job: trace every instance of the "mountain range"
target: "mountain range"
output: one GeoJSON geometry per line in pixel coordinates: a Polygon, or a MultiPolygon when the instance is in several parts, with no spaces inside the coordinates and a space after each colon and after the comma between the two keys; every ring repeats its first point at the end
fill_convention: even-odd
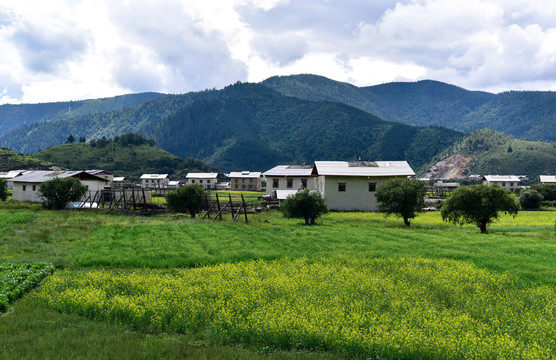
{"type": "MultiPolygon", "coordinates": [[[[178,95],[150,93],[136,95],[137,104],[107,108],[108,99],[100,99],[97,107],[87,104],[86,110],[74,102],[71,112],[80,112],[71,117],[65,110],[51,111],[43,117],[18,115],[18,124],[12,116],[9,126],[3,126],[6,105],[0,106],[0,145],[20,152],[31,153],[65,142],[68,137],[92,139],[110,138],[131,132],[154,139],[159,147],[179,157],[201,159],[223,171],[238,170],[266,170],[279,163],[310,163],[315,160],[354,160],[360,158],[370,160],[407,160],[418,173],[423,174],[438,162],[455,154],[464,147],[456,145],[466,141],[475,142],[497,133],[465,133],[484,128],[498,129],[512,136],[501,134],[516,151],[503,153],[496,145],[484,151],[468,151],[466,156],[477,157],[466,166],[472,172],[474,164],[502,162],[502,166],[486,172],[537,174],[556,172],[556,148],[550,143],[533,143],[519,139],[541,140],[552,142],[556,140],[556,94],[551,92],[512,92],[496,94],[466,90],[455,86],[434,81],[423,81],[412,83],[393,83],[369,87],[359,87],[313,75],[296,75],[284,77],[272,77],[260,83],[237,83],[220,90],[208,90],[178,95]],[[497,159],[518,158],[527,158],[527,166],[523,167],[523,161],[502,161],[497,159]]],[[[54,103],[49,107],[66,109],[54,103]]],[[[24,109],[28,105],[17,105],[24,109]]]]}

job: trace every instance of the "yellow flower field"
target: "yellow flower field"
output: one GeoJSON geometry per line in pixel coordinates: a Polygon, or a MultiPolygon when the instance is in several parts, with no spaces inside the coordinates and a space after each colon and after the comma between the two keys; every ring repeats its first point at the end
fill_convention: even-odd
{"type": "Polygon", "coordinates": [[[49,306],[60,311],[83,314],[96,319],[107,319],[133,327],[184,333],[211,333],[224,343],[240,343],[289,349],[318,349],[339,351],[349,356],[396,358],[481,359],[556,359],[556,295],[553,287],[525,284],[507,275],[488,272],[465,262],[449,260],[430,260],[418,258],[392,259],[302,259],[298,260],[256,261],[189,269],[155,270],[97,270],[91,271],[63,270],[48,278],[38,294],[39,299],[49,306]]]}

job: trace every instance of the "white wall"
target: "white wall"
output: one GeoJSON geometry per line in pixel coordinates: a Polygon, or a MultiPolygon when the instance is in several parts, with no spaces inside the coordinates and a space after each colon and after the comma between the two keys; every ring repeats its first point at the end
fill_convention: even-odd
{"type": "Polygon", "coordinates": [[[307,189],[316,189],[316,185],[317,179],[316,177],[271,177],[267,176],[266,193],[268,195],[272,195],[272,190],[297,190],[301,188],[301,180],[303,179],[307,180],[307,189]],[[292,180],[292,187],[287,187],[288,178],[292,180]],[[278,179],[278,187],[273,187],[274,179],[278,179]]]}
{"type": "Polygon", "coordinates": [[[205,189],[206,190],[215,188],[217,182],[217,178],[201,178],[203,179],[197,178],[193,179],[189,178],[186,182],[187,185],[195,184],[199,185],[205,189]]]}
{"type": "Polygon", "coordinates": [[[40,184],[34,183],[23,183],[13,182],[12,201],[31,202],[42,202],[42,200],[38,197],[37,192],[40,184]]]}
{"type": "Polygon", "coordinates": [[[378,207],[374,191],[369,191],[369,183],[375,183],[377,188],[392,178],[378,177],[354,177],[324,176],[318,176],[318,190],[325,195],[327,205],[330,210],[349,211],[376,211],[378,207]],[[345,191],[339,191],[339,183],[345,183],[345,191]]]}

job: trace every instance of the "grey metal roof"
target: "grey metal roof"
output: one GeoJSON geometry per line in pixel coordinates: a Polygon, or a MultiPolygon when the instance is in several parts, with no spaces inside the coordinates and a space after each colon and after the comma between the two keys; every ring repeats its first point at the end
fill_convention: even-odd
{"type": "Polygon", "coordinates": [[[261,174],[265,176],[290,177],[308,177],[312,175],[313,165],[279,165],[261,174]]]}
{"type": "Polygon", "coordinates": [[[168,174],[144,174],[139,178],[142,179],[163,179],[161,180],[168,178],[168,174]]]}
{"type": "Polygon", "coordinates": [[[186,177],[186,178],[191,179],[213,179],[217,178],[218,174],[219,173],[188,173],[186,177]]]}
{"type": "Polygon", "coordinates": [[[233,178],[258,178],[261,176],[261,172],[253,172],[247,171],[244,171],[240,172],[230,172],[228,176],[228,177],[233,178]]]}
{"type": "Polygon", "coordinates": [[[511,175],[487,175],[483,178],[489,182],[520,182],[520,180],[517,176],[511,175]]]}
{"type": "MultiPolygon", "coordinates": [[[[52,179],[57,177],[62,178],[72,177],[77,175],[81,173],[86,173],[83,171],[63,171],[41,170],[33,171],[20,176],[13,179],[14,183],[20,182],[33,183],[41,183],[52,179]]],[[[91,176],[103,181],[106,180],[101,178],[94,175],[88,174],[91,176]]]]}
{"type": "Polygon", "coordinates": [[[540,175],[540,182],[543,183],[556,183],[556,175],[540,175]]]}
{"type": "Polygon", "coordinates": [[[415,173],[406,161],[378,161],[374,162],[364,161],[355,162],[339,161],[315,161],[315,167],[318,175],[333,176],[407,176],[414,176],[415,173]]]}

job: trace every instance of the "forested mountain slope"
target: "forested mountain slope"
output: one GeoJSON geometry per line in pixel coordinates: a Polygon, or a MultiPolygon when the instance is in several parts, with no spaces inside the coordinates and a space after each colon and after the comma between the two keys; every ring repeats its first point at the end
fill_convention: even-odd
{"type": "Polygon", "coordinates": [[[19,153],[9,149],[5,148],[0,148],[0,172],[6,172],[12,170],[40,170],[49,169],[53,164],[39,158],[25,154],[19,153]]]}
{"type": "Polygon", "coordinates": [[[38,122],[65,119],[84,115],[109,112],[135,106],[144,102],[165,96],[164,94],[149,92],[151,93],[144,93],[124,95],[107,98],[76,101],[47,103],[14,105],[10,104],[0,105],[0,135],[23,126],[33,124],[38,122]]]}
{"type": "Polygon", "coordinates": [[[469,132],[484,128],[490,128],[512,135],[517,138],[538,141],[556,141],[556,92],[544,91],[516,91],[494,94],[477,91],[471,91],[437,81],[426,80],[415,82],[398,82],[359,88],[352,85],[313,75],[274,76],[261,83],[286,95],[314,101],[326,100],[345,103],[371,113],[387,121],[395,121],[413,125],[425,126],[434,125],[469,132]]]}
{"type": "Polygon", "coordinates": [[[315,160],[344,160],[355,159],[360,155],[363,159],[380,160],[407,160],[417,169],[462,136],[459,132],[437,127],[415,127],[397,123],[386,122],[368,113],[344,104],[329,102],[313,102],[285,96],[260,84],[237,83],[223,89],[169,96],[144,103],[132,108],[110,113],[89,115],[53,122],[46,122],[30,125],[0,137],[1,143],[21,151],[32,152],[65,142],[68,136],[91,138],[109,137],[128,132],[134,132],[155,140],[159,147],[181,157],[191,157],[204,160],[224,171],[238,169],[265,170],[279,163],[310,163],[315,160]]]}

